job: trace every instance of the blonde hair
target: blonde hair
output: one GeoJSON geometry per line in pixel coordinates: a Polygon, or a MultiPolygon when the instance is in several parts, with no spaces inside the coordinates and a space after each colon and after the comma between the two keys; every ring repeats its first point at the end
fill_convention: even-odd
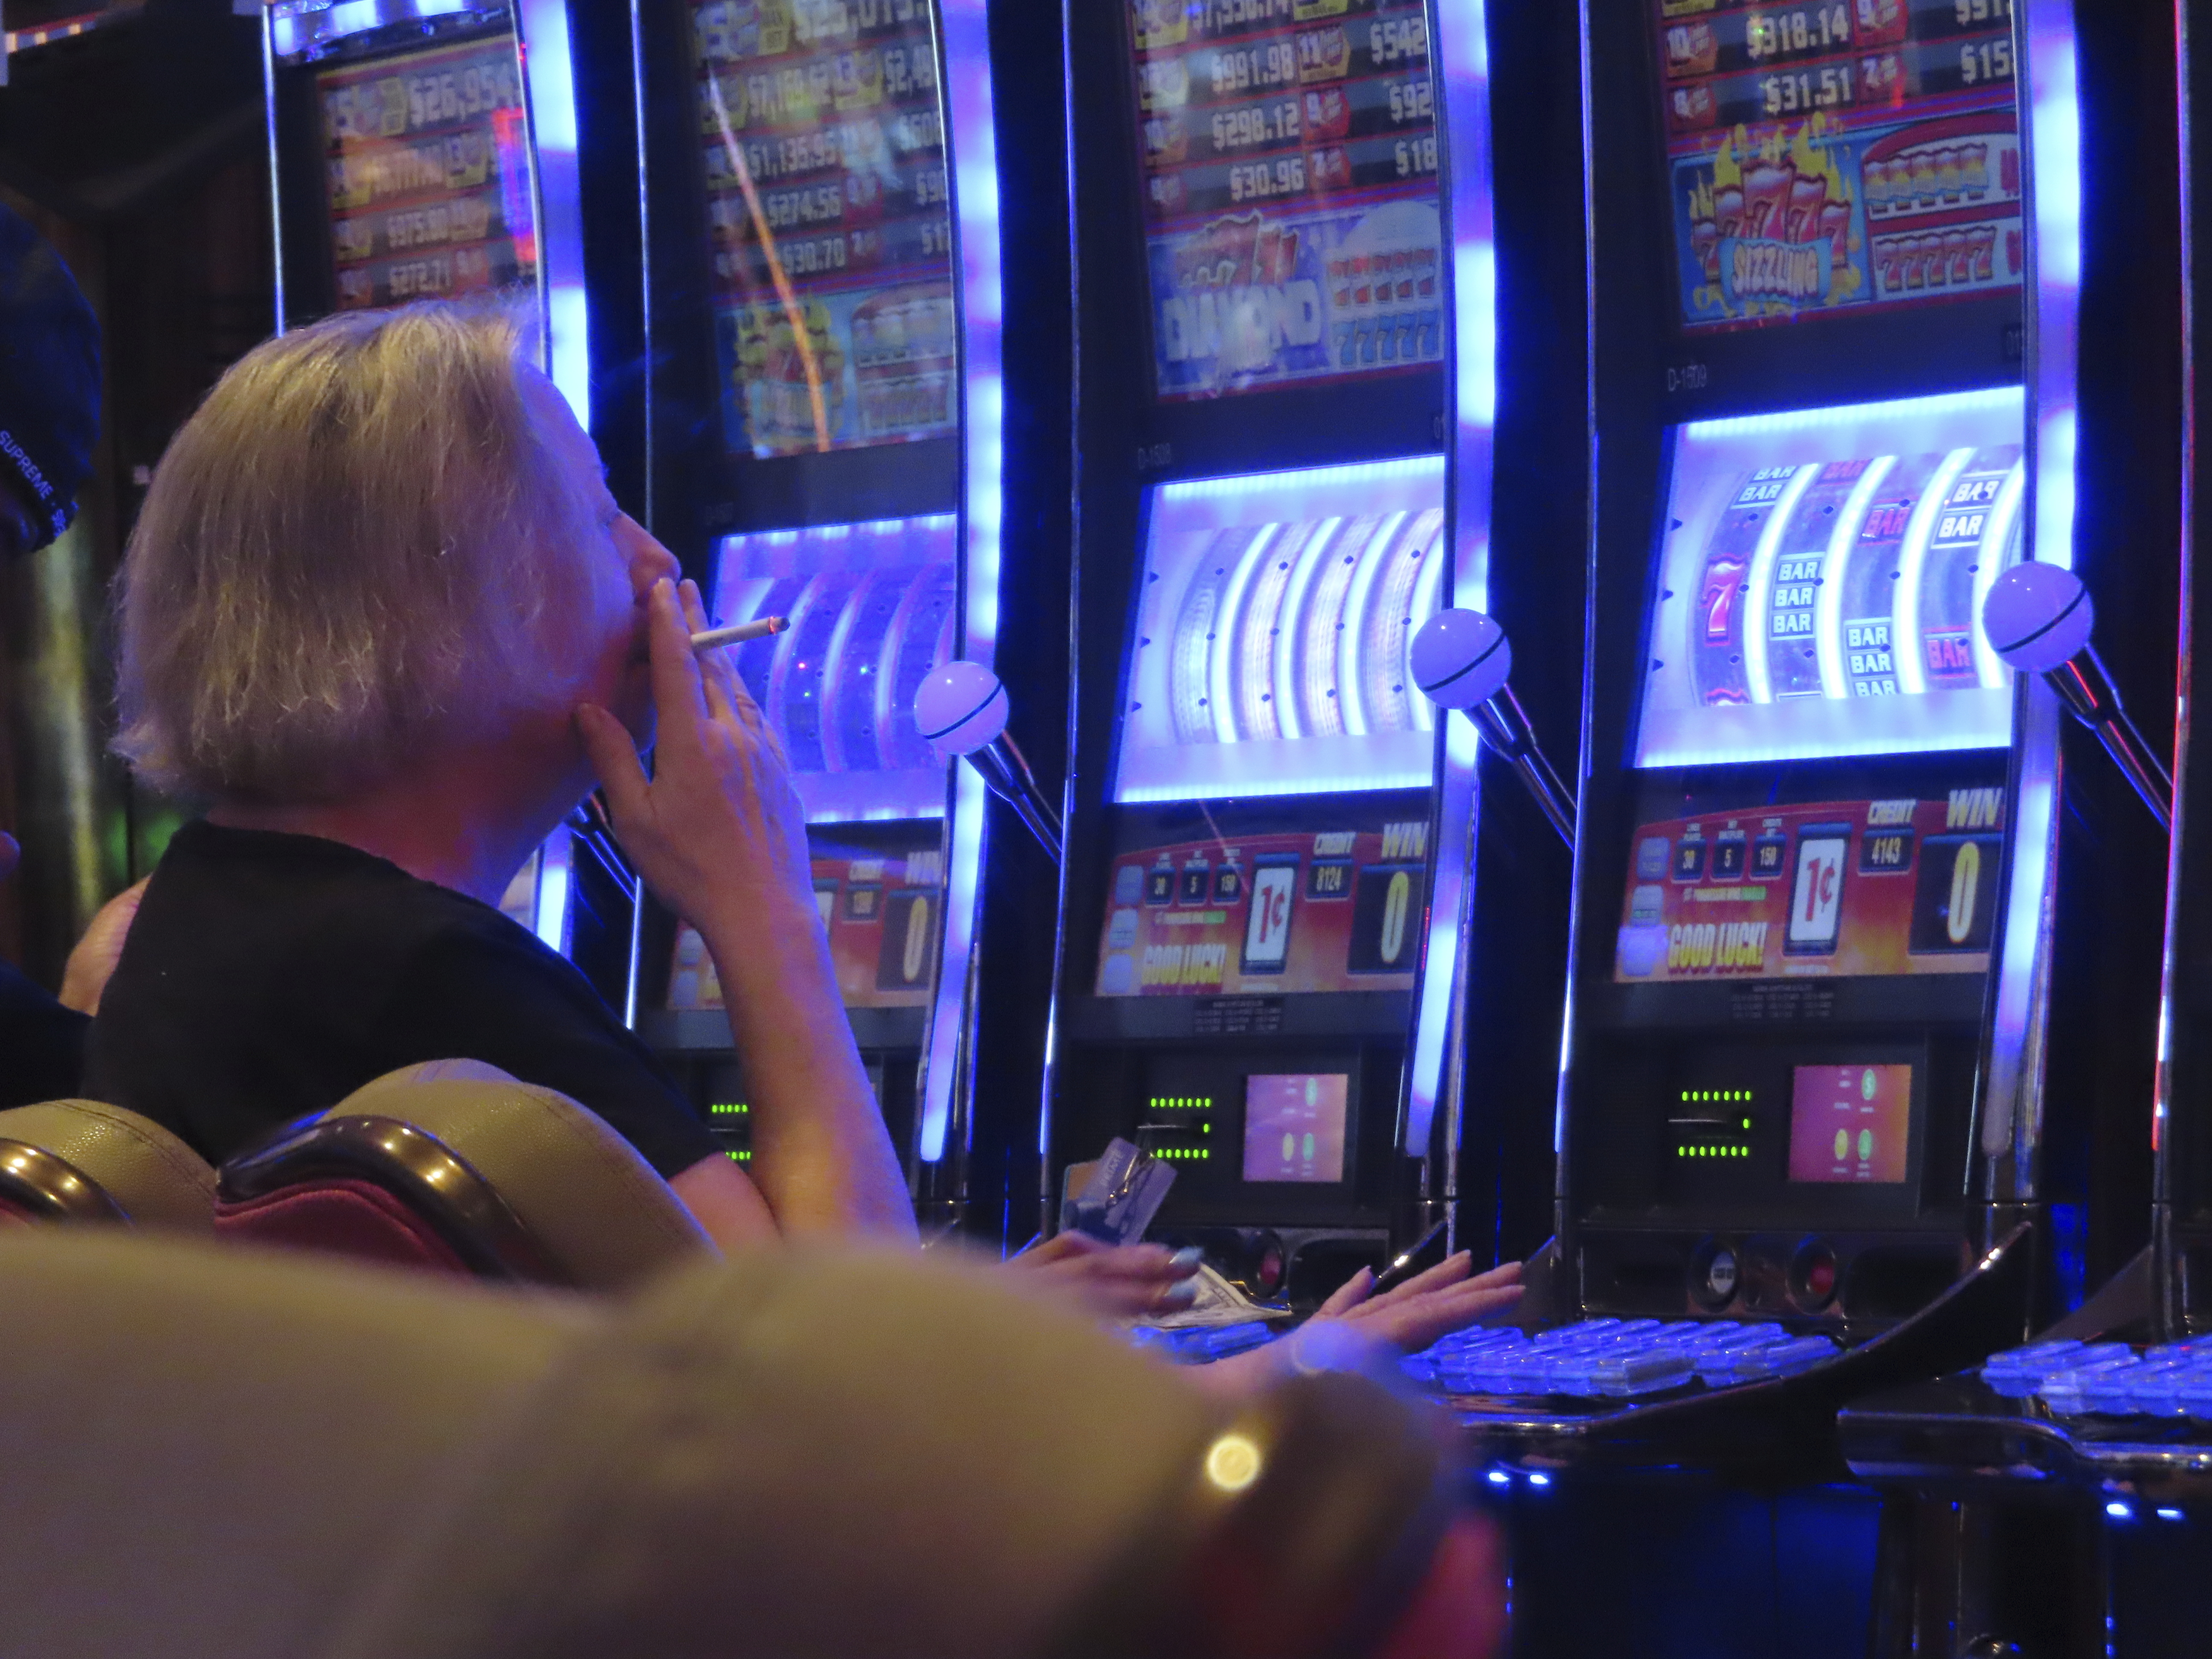
{"type": "Polygon", "coordinates": [[[433,301],[389,312],[343,313],[264,343],[227,373],[166,450],[143,506],[118,581],[120,753],[157,787],[205,796],[276,802],[343,799],[427,749],[496,732],[503,717],[559,699],[577,680],[577,664],[557,634],[588,596],[598,507],[553,453],[524,395],[522,327],[506,310],[433,301]]]}

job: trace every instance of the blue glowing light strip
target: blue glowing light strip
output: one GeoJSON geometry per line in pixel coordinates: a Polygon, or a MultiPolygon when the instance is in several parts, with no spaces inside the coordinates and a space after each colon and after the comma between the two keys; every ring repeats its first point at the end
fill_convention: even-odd
{"type": "Polygon", "coordinates": [[[2040,1092],[2041,1041],[2028,1042],[2031,1023],[2040,1028],[2049,1014],[2038,991],[2039,969],[2047,960],[2051,877],[2057,852],[2054,810],[2058,714],[2057,696],[2036,678],[2027,684],[2028,710],[2019,728],[2024,750],[2016,797],[2011,804],[2014,835],[2006,910],[1981,1127],[1982,1151],[1993,1159],[2013,1149],[2021,1109],[2040,1092]]]}
{"type": "MultiPolygon", "coordinates": [[[[993,659],[999,621],[1004,453],[1004,382],[1001,361],[1002,285],[999,188],[986,0],[940,0],[938,9],[943,89],[959,254],[959,308],[963,380],[962,501],[964,522],[962,655],[988,665],[993,659]]],[[[944,1157],[957,1076],[969,966],[978,920],[985,788],[973,766],[956,765],[948,831],[945,933],[926,1051],[918,1151],[921,1161],[935,1164],[944,1157]]]]}
{"type": "Polygon", "coordinates": [[[1285,471],[1222,476],[1172,482],[1157,487],[1154,495],[1156,510],[1256,493],[1273,498],[1270,504],[1287,517],[1304,516],[1306,511],[1293,500],[1297,492],[1310,490],[1334,492],[1388,483],[1404,484],[1436,477],[1443,470],[1442,461],[1431,454],[1407,458],[1285,471]]]}
{"type": "MultiPolygon", "coordinates": [[[[1452,556],[1452,605],[1486,611],[1496,392],[1498,330],[1486,6],[1483,0],[1433,0],[1435,46],[1440,50],[1439,120],[1444,142],[1451,262],[1453,422],[1447,498],[1452,556]]],[[[1425,1157],[1462,992],[1462,945],[1472,908],[1472,830],[1477,805],[1478,738],[1470,720],[1445,720],[1437,856],[1403,1121],[1403,1152],[1425,1157]]]]}
{"type": "MultiPolygon", "coordinates": [[[[2033,216],[2029,270],[2035,321],[2030,353],[2033,486],[2027,544],[2035,561],[2072,568],[2075,507],[2075,411],[2081,208],[2081,142],[2072,0],[2027,0],[2018,15],[2026,63],[2028,210],[2033,216]]],[[[2029,711],[2022,723],[2014,843],[1982,1123],[1982,1152],[1993,1159],[2018,1146],[2021,1133],[2035,1131],[2039,1119],[2041,1030],[2049,1012],[2036,992],[2047,944],[2051,881],[2056,851],[2052,804],[2057,774],[2056,696],[2038,681],[2027,686],[2029,711]]]]}
{"type": "Polygon", "coordinates": [[[1688,439],[1698,440],[1753,437],[1802,430],[1808,431],[1869,423],[1885,426],[1924,421],[1936,421],[1956,415],[2020,408],[2022,392],[2017,386],[2002,386],[1976,390],[1862,404],[1822,406],[1711,419],[1686,423],[1680,429],[1688,439]]]}
{"type": "Polygon", "coordinates": [[[2081,222],[2081,131],[2072,0],[2028,0],[2022,10],[2027,47],[2024,92],[2029,105],[2028,182],[2033,226],[2030,266],[2035,319],[2033,356],[2036,443],[2032,558],[2069,568],[2073,566],[2077,353],[2081,222]]]}
{"type": "Polygon", "coordinates": [[[529,102],[531,149],[538,213],[538,285],[544,310],[546,371],[586,431],[591,428],[589,307],[585,283],[579,166],[579,129],[567,0],[521,0],[518,7],[519,49],[529,102]]]}
{"type": "Polygon", "coordinates": [[[568,925],[573,855],[572,834],[565,825],[556,829],[540,848],[532,927],[541,941],[557,952],[567,955],[568,945],[568,925]]]}
{"type": "MultiPolygon", "coordinates": [[[[545,370],[585,430],[591,430],[589,310],[584,283],[577,107],[566,0],[522,0],[517,9],[517,47],[528,104],[531,163],[537,213],[537,251],[545,370]]],[[[572,891],[564,843],[556,877],[553,847],[548,844],[535,924],[541,939],[566,953],[572,891]]]]}

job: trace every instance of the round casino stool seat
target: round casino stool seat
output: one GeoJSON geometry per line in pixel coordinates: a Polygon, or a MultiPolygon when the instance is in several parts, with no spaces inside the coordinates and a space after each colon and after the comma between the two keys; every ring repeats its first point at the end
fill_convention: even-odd
{"type": "Polygon", "coordinates": [[[0,1110],[0,1223],[95,1221],[208,1233],[213,1227],[216,1174],[190,1147],[160,1125],[128,1110],[87,1100],[69,1099],[0,1110]]]}
{"type": "Polygon", "coordinates": [[[1241,1407],[1208,1398],[1074,1316],[1013,1294],[988,1273],[900,1251],[757,1249],[675,1272],[634,1298],[568,1295],[379,1272],[295,1253],[228,1251],[96,1230],[14,1229],[0,1239],[0,1594],[6,1653],[176,1659],[844,1659],[875,1653],[923,1659],[1359,1659],[1378,1653],[1477,1659],[1484,1645],[1395,1641],[1420,1585],[1451,1565],[1449,1472],[1430,1428],[1401,1401],[1357,1376],[1303,1376],[1241,1407]]]}
{"type": "Polygon", "coordinates": [[[329,1110],[299,1121],[222,1166],[214,1227],[227,1240],[302,1248],[453,1275],[599,1291],[625,1291],[672,1265],[715,1255],[713,1244],[667,1184],[619,1134],[574,1100],[476,1061],[445,1060],[410,1066],[370,1082],[329,1110]]]}

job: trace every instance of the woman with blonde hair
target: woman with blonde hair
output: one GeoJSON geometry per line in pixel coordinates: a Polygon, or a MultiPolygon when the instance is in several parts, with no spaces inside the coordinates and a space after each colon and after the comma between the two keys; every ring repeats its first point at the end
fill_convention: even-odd
{"type": "Polygon", "coordinates": [[[839,1001],[811,892],[800,805],[757,709],[720,653],[691,652],[701,604],[672,556],[614,504],[591,443],[501,311],[434,304],[336,317],[265,343],[231,369],[170,446],[149,488],[120,579],[120,749],[143,779],[209,805],[176,836],[148,887],[89,1039],[87,1091],[163,1121],[212,1160],[399,1066],[434,1058],[471,1057],[576,1097],[629,1139],[723,1243],[822,1229],[913,1237],[912,1212],[839,1001]],[[594,783],[604,781],[621,840],[648,883],[702,933],[730,990],[729,1020],[750,1085],[757,1155],[748,1173],[726,1158],[659,1064],[569,965],[495,908],[513,872],[594,783]],[[658,766],[648,780],[637,757],[658,725],[658,766]]]}
{"type": "MultiPolygon", "coordinates": [[[[149,487],[119,581],[121,751],[149,783],[207,802],[206,816],[178,831],[145,889],[89,1036],[86,1093],[155,1118],[213,1161],[404,1065],[471,1058],[574,1097],[625,1135],[723,1244],[811,1231],[915,1238],[914,1215],[842,1007],[812,890],[802,811],[777,744],[732,668],[689,642],[708,619],[672,555],[615,504],[592,444],[501,311],[428,301],[390,313],[343,313],[262,344],[228,372],[169,447],[149,487]],[[749,1090],[755,1156],[745,1171],[725,1158],[664,1069],[570,965],[495,908],[511,875],[598,781],[624,850],[659,897],[699,932],[715,963],[749,1090]]],[[[1196,1256],[1149,1245],[1115,1250],[1066,1233],[1019,1260],[1103,1310],[1128,1315],[1188,1304],[1196,1256]]],[[[1464,1254],[1385,1297],[1357,1278],[1323,1310],[1409,1346],[1510,1304],[1516,1267],[1473,1278],[1464,1254]]]]}

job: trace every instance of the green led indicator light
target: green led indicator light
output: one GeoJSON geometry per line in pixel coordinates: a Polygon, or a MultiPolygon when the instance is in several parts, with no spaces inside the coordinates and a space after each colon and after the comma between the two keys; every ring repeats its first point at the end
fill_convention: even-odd
{"type": "Polygon", "coordinates": [[[708,1107],[709,1115],[714,1116],[749,1115],[749,1104],[743,1103],[714,1103],[708,1107]]]}
{"type": "Polygon", "coordinates": [[[728,1150],[726,1155],[733,1161],[743,1163],[751,1161],[752,1152],[749,1150],[728,1150]]]}

